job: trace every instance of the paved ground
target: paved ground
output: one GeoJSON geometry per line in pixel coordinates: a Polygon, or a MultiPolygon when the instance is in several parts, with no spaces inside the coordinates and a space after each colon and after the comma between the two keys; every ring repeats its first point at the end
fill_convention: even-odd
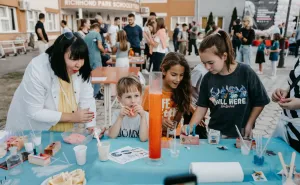
{"type": "MultiPolygon", "coordinates": [[[[22,55],[15,57],[9,57],[5,60],[0,60],[0,85],[4,92],[0,93],[0,100],[1,102],[5,93],[5,95],[9,94],[6,101],[11,100],[14,90],[20,82],[22,76],[22,72],[29,62],[30,62],[31,58],[37,55],[37,51],[33,51],[26,55],[22,55]],[[15,78],[15,81],[11,82],[7,82],[9,78],[15,78]],[[9,92],[5,91],[10,88],[9,92]],[[10,73],[12,72],[18,72],[16,73],[10,73]]],[[[269,77],[271,72],[271,68],[269,60],[264,66],[264,75],[260,75],[260,78],[270,96],[274,90],[279,87],[287,87],[286,80],[289,72],[292,68],[296,61],[296,59],[292,56],[288,56],[285,61],[285,68],[281,69],[278,69],[278,74],[276,79],[272,79],[269,77]]],[[[276,126],[278,118],[281,112],[281,108],[275,103],[272,102],[268,105],[267,105],[257,121],[256,130],[254,131],[262,133],[265,137],[269,137],[272,132],[276,126]]],[[[104,109],[102,101],[97,101],[97,124],[103,124],[104,118],[104,109]]],[[[4,106],[0,106],[0,128],[4,126],[5,122],[5,116],[8,109],[9,103],[4,106]]],[[[199,58],[194,55],[186,57],[188,61],[190,66],[193,67],[199,63],[199,58]]],[[[251,67],[257,72],[258,66],[254,63],[255,57],[255,47],[253,50],[252,64],[251,67]]]]}

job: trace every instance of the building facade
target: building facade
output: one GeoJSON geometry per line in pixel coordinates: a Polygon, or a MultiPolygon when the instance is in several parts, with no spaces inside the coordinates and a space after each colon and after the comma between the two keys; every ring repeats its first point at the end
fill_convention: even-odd
{"type": "MultiPolygon", "coordinates": [[[[194,15],[195,0],[141,0],[141,9],[147,9],[149,10],[145,12],[155,12],[157,15],[157,17],[161,17],[165,19],[165,24],[167,28],[169,31],[169,36],[171,36],[176,24],[177,23],[181,24],[186,23],[186,24],[191,23],[194,19],[195,21],[194,15]]],[[[145,13],[146,14],[142,14],[143,20],[145,23],[149,14],[145,13]]]]}
{"type": "Polygon", "coordinates": [[[245,5],[245,0],[195,0],[195,18],[204,30],[207,24],[209,14],[212,12],[214,17],[214,20],[219,27],[226,31],[230,30],[229,29],[229,25],[230,23],[233,10],[236,6],[237,10],[238,17],[242,17],[245,5]]]}
{"type": "Polygon", "coordinates": [[[50,40],[54,40],[62,33],[62,29],[60,25],[60,20],[66,20],[69,28],[74,31],[78,31],[78,24],[80,19],[85,18],[94,21],[96,15],[98,14],[102,16],[105,23],[112,24],[115,17],[121,17],[122,26],[127,25],[127,15],[130,13],[136,13],[136,22],[142,26],[142,19],[139,14],[140,10],[140,0],[0,0],[0,41],[9,40],[14,40],[18,38],[25,39],[29,38],[30,33],[34,33],[36,38],[35,29],[35,25],[38,20],[39,13],[44,13],[46,18],[45,21],[44,26],[50,40]]]}
{"type": "Polygon", "coordinates": [[[0,0],[0,40],[14,40],[17,38],[28,39],[30,33],[35,33],[35,25],[38,20],[39,13],[45,13],[45,21],[44,25],[47,32],[50,40],[57,37],[61,33],[60,24],[59,25],[60,19],[60,13],[59,0],[38,0],[40,1],[34,0],[0,0]]]}

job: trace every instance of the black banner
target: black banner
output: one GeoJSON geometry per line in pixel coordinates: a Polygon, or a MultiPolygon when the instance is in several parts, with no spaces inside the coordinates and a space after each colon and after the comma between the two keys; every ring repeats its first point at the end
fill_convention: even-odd
{"type": "Polygon", "coordinates": [[[277,10],[278,0],[246,0],[245,3],[244,16],[251,16],[253,19],[253,28],[255,29],[264,30],[268,29],[272,26],[274,25],[275,14],[277,10]]]}

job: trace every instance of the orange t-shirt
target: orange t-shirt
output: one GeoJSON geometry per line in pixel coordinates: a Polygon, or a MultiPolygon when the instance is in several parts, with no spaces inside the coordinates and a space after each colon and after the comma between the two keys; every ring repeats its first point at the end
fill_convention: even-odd
{"type": "MultiPolygon", "coordinates": [[[[165,118],[169,118],[169,114],[171,114],[170,119],[171,120],[173,120],[176,114],[177,110],[177,105],[171,100],[172,92],[170,92],[162,91],[162,117],[165,118]]],[[[145,111],[149,111],[149,86],[147,86],[144,91],[144,92],[143,98],[142,105],[145,111]]]]}
{"type": "MultiPolygon", "coordinates": [[[[162,117],[165,118],[169,118],[169,114],[170,116],[170,120],[173,120],[177,112],[177,105],[173,102],[171,98],[172,94],[172,92],[170,92],[162,91],[162,117]]],[[[144,91],[143,99],[142,104],[144,110],[149,112],[149,86],[147,86],[144,91]]],[[[180,130],[181,128],[179,123],[176,130],[176,135],[178,135],[180,134],[180,130]]]]}

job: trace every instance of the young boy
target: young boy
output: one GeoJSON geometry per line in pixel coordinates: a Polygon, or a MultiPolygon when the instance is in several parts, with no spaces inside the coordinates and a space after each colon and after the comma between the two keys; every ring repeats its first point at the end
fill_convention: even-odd
{"type": "Polygon", "coordinates": [[[186,55],[188,40],[188,34],[187,30],[188,28],[187,24],[182,24],[182,26],[183,30],[178,34],[179,52],[184,55],[186,55]]]}
{"type": "Polygon", "coordinates": [[[129,77],[124,77],[119,80],[117,84],[117,98],[121,105],[121,110],[117,110],[113,112],[112,121],[113,124],[108,131],[108,135],[110,138],[123,137],[139,138],[143,142],[148,141],[148,129],[149,117],[148,112],[144,111],[143,107],[141,106],[142,98],[141,100],[142,90],[142,86],[137,76],[127,76],[129,77]]]}

